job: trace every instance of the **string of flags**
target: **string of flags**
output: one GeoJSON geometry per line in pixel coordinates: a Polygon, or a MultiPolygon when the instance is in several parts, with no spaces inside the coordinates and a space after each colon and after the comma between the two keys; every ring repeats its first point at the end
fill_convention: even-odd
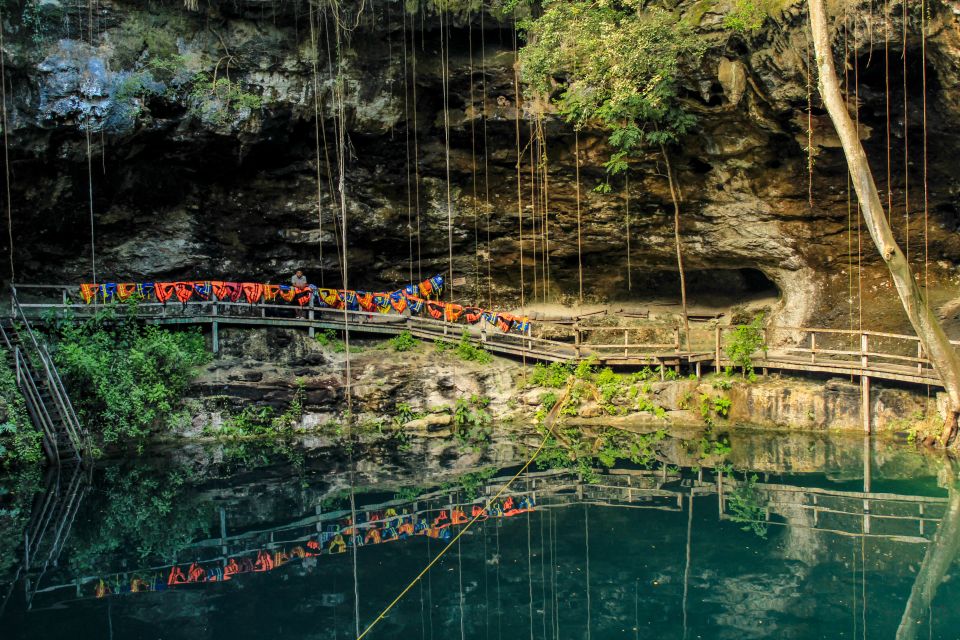
{"type": "Polygon", "coordinates": [[[423,536],[449,541],[453,536],[453,528],[465,525],[474,517],[481,521],[491,518],[506,518],[535,510],[535,499],[531,496],[508,497],[501,501],[495,501],[487,508],[479,504],[473,504],[469,516],[465,505],[442,510],[432,519],[405,512],[399,513],[393,508],[358,515],[358,524],[354,526],[349,517],[327,525],[323,531],[310,537],[304,546],[272,550],[260,549],[225,561],[196,562],[171,567],[167,574],[139,575],[98,579],[93,590],[96,598],[133,593],[163,591],[183,585],[229,581],[237,574],[269,572],[293,560],[345,553],[348,548],[388,543],[416,536],[423,536]]]}
{"type": "Polygon", "coordinates": [[[256,304],[263,303],[287,303],[304,307],[313,303],[314,307],[383,314],[404,314],[427,317],[452,323],[475,324],[485,320],[503,332],[526,333],[530,325],[529,318],[506,313],[490,311],[474,306],[465,306],[439,300],[444,288],[444,276],[436,275],[417,284],[411,284],[391,292],[374,292],[359,290],[322,288],[314,285],[299,287],[292,285],[218,281],[195,281],[124,283],[86,283],[80,285],[80,297],[86,304],[152,300],[164,304],[171,302],[183,303],[209,301],[256,304]]]}

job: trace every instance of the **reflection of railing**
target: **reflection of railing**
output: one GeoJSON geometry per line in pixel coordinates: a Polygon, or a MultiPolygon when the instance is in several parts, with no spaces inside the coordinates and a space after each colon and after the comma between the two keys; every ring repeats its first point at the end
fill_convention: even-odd
{"type": "Polygon", "coordinates": [[[719,510],[721,519],[733,519],[728,506],[729,493],[745,486],[754,488],[764,498],[762,519],[742,519],[738,522],[812,529],[849,537],[879,538],[908,543],[927,543],[934,530],[930,527],[942,519],[934,514],[945,509],[946,498],[927,496],[914,496],[876,492],[840,491],[821,488],[801,488],[788,485],[764,483],[745,483],[726,476],[718,480],[719,510]],[[811,523],[806,524],[796,520],[797,511],[809,514],[811,523]],[[773,516],[789,518],[788,522],[775,520],[773,516]]]}
{"type": "MultiPolygon", "coordinates": [[[[884,539],[899,543],[926,543],[938,524],[946,498],[803,487],[756,482],[752,486],[763,496],[764,524],[813,529],[827,534],[884,539]],[[876,529],[879,522],[911,523],[920,530],[917,534],[871,530],[871,521],[876,529]],[[812,522],[797,521],[797,510],[811,513],[812,522]],[[917,509],[916,513],[897,513],[906,508],[917,509]]],[[[548,471],[526,474],[514,493],[517,505],[521,497],[529,497],[539,512],[583,503],[603,507],[683,511],[691,498],[718,495],[719,518],[732,519],[728,509],[729,495],[744,483],[720,472],[707,481],[702,470],[696,478],[685,477],[665,466],[655,470],[615,470],[601,473],[597,482],[585,483],[568,471],[548,471]]],[[[86,589],[88,596],[103,578],[107,584],[126,584],[149,575],[166,583],[170,570],[179,566],[186,576],[192,566],[205,571],[214,566],[221,570],[234,560],[279,552],[292,560],[298,547],[309,552],[311,540],[317,544],[307,555],[325,555],[331,540],[351,526],[349,509],[323,511],[318,505],[315,513],[272,527],[231,532],[227,510],[220,511],[220,536],[193,542],[178,554],[184,561],[78,578],[36,589],[36,593],[49,593],[66,589],[86,589]]],[[[358,521],[354,528],[363,537],[372,528],[383,530],[386,524],[405,517],[430,523],[444,510],[449,516],[457,508],[470,517],[474,506],[483,507],[487,499],[459,500],[446,489],[423,494],[413,499],[396,499],[357,507],[358,521]]],[[[488,479],[479,492],[492,497],[509,477],[488,479]]],[[[396,542],[400,538],[389,538],[383,542],[396,542]]]]}

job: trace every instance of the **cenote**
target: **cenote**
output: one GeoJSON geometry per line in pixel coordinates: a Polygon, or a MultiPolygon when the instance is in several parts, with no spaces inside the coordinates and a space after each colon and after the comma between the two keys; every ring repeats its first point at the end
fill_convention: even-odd
{"type": "Polygon", "coordinates": [[[0,4],[0,572],[0,635],[4,639],[490,640],[960,638],[956,557],[960,548],[960,247],[958,0],[108,0],[6,0],[0,4]]]}
{"type": "Polygon", "coordinates": [[[958,493],[942,479],[953,471],[948,460],[858,438],[768,435],[740,431],[707,467],[697,443],[667,442],[676,462],[613,466],[585,477],[566,469],[528,468],[499,498],[489,501],[520,468],[511,463],[466,470],[423,461],[433,445],[416,441],[406,454],[382,446],[344,451],[295,449],[254,459],[225,447],[196,448],[185,454],[53,475],[36,499],[53,515],[38,528],[5,530],[4,558],[14,558],[24,533],[34,555],[27,569],[4,563],[8,585],[1,616],[6,638],[159,638],[353,638],[362,633],[432,560],[440,558],[365,637],[572,638],[668,637],[719,638],[955,637],[953,562],[958,544],[958,493]],[[486,510],[444,554],[439,554],[471,521],[474,507],[486,510]],[[351,514],[356,516],[358,543],[348,545],[351,514]]]}

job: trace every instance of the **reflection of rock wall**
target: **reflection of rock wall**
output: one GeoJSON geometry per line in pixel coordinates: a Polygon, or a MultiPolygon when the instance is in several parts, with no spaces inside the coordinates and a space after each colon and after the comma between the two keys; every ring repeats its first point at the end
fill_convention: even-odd
{"type": "MultiPolygon", "coordinates": [[[[212,2],[193,13],[174,1],[149,4],[109,0],[98,3],[91,31],[85,8],[56,0],[39,4],[42,31],[10,17],[6,62],[12,89],[10,120],[16,251],[20,280],[77,280],[89,273],[87,141],[79,125],[90,124],[98,270],[104,278],[224,276],[274,278],[301,264],[314,279],[335,279],[337,260],[327,154],[320,153],[321,205],[317,205],[314,109],[319,105],[327,142],[334,140],[332,91],[336,66],[327,63],[328,40],[321,36],[318,75],[315,83],[307,3],[212,2]]],[[[842,157],[818,104],[814,104],[814,205],[807,204],[805,11],[789,5],[748,38],[724,30],[721,15],[692,0],[683,0],[678,10],[702,28],[711,45],[701,65],[683,76],[684,97],[699,123],[674,154],[684,198],[682,220],[687,268],[705,270],[753,268],[763,271],[783,291],[782,321],[837,323],[847,317],[847,178],[842,157]]],[[[398,0],[366,6],[346,46],[343,75],[348,133],[349,246],[354,275],[370,287],[407,280],[411,226],[420,228],[421,272],[446,269],[447,215],[439,24],[435,15],[409,17],[398,0]],[[420,160],[408,180],[408,156],[420,160]]],[[[484,300],[488,257],[496,299],[506,305],[518,295],[515,115],[510,27],[487,15],[484,25],[455,20],[450,47],[450,135],[455,271],[468,277],[464,295],[484,300]]],[[[583,247],[590,299],[636,295],[674,270],[669,193],[654,155],[635,161],[631,180],[633,293],[622,292],[626,279],[625,198],[619,181],[610,195],[594,194],[607,153],[601,133],[587,130],[581,136],[583,247]]],[[[931,256],[948,270],[960,252],[955,236],[957,179],[952,163],[960,106],[946,88],[954,86],[958,56],[956,18],[946,3],[932,2],[928,51],[931,256]]],[[[554,298],[567,300],[576,293],[576,209],[572,133],[550,112],[544,121],[550,173],[550,270],[554,298]]],[[[860,57],[860,113],[868,156],[885,158],[885,100],[880,55],[885,35],[898,62],[904,49],[898,12],[885,30],[879,13],[865,11],[854,19],[862,52],[872,45],[874,55],[860,57]]],[[[920,123],[918,41],[907,42],[909,122],[920,123]]],[[[521,166],[526,260],[532,260],[534,246],[527,160],[521,166]]],[[[901,64],[891,64],[893,122],[903,121],[901,64]]],[[[894,208],[903,208],[902,153],[892,153],[894,208]]],[[[882,277],[865,286],[878,305],[892,303],[882,277]]],[[[532,101],[521,105],[524,119],[544,103],[532,101]]],[[[910,131],[910,148],[921,149],[919,127],[910,131]]],[[[901,315],[873,318],[878,324],[897,325],[901,315]]],[[[876,261],[869,249],[864,253],[870,278],[876,261]]],[[[521,121],[521,147],[526,145],[530,126],[521,121]]],[[[894,130],[894,144],[902,148],[902,133],[894,130]]],[[[874,170],[885,191],[885,171],[874,170]]],[[[340,3],[347,13],[358,3],[340,3]]],[[[934,280],[947,272],[935,266],[934,280]]]]}

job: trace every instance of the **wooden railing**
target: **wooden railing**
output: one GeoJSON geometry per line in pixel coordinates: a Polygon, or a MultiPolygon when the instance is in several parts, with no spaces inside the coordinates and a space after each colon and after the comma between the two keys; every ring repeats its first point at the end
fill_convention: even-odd
{"type": "MultiPolygon", "coordinates": [[[[136,308],[137,318],[165,324],[209,324],[212,328],[214,351],[218,350],[219,325],[258,325],[306,328],[312,335],[316,329],[346,330],[370,333],[395,334],[406,331],[423,340],[459,340],[461,335],[495,353],[538,360],[574,363],[591,357],[604,366],[685,366],[699,374],[701,364],[711,364],[717,372],[734,364],[726,354],[736,328],[712,323],[691,322],[689,335],[684,335],[677,324],[647,321],[644,317],[621,318],[598,313],[532,321],[525,333],[504,332],[484,321],[472,326],[452,323],[427,317],[321,308],[312,303],[302,308],[289,304],[232,302],[214,300],[183,303],[139,302],[136,308]]],[[[917,336],[888,332],[810,327],[769,326],[762,329],[765,348],[752,355],[755,368],[869,377],[939,386],[939,379],[917,336]]],[[[78,300],[76,287],[61,285],[19,285],[15,286],[24,312],[35,317],[50,313],[70,313],[80,318],[113,306],[95,302],[88,305],[78,300]]]]}

